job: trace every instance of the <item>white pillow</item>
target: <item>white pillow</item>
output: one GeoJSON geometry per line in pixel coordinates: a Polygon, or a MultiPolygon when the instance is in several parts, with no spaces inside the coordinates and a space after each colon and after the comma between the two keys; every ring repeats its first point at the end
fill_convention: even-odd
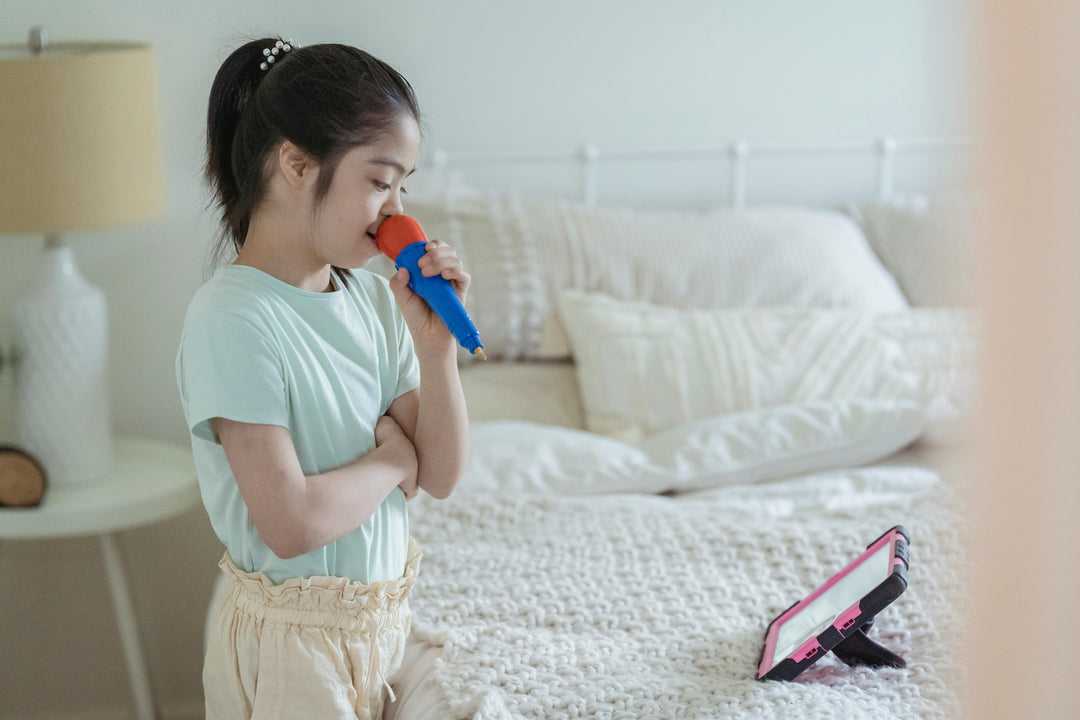
{"type": "Polygon", "coordinates": [[[688,491],[733,484],[757,482],[873,462],[904,448],[921,433],[925,425],[921,408],[909,403],[867,399],[822,401],[799,405],[781,405],[703,419],[650,437],[639,447],[583,431],[519,421],[480,422],[472,427],[470,464],[455,493],[517,493],[592,494],[596,493],[688,491]]]}
{"type": "Polygon", "coordinates": [[[878,313],[847,309],[787,308],[724,310],[687,310],[618,301],[604,295],[566,292],[559,307],[572,342],[588,430],[632,441],[695,419],[781,403],[798,403],[837,398],[881,398],[914,402],[936,417],[964,414],[974,397],[975,317],[959,310],[921,308],[895,313],[878,313]]]}
{"type": "Polygon", "coordinates": [[[978,272],[979,241],[983,230],[984,205],[978,193],[950,192],[927,197],[920,195],[904,196],[891,200],[847,204],[844,209],[859,222],[874,251],[895,278],[910,303],[916,306],[973,306],[975,302],[975,283],[978,272]]]}
{"type": "Polygon", "coordinates": [[[888,456],[904,448],[921,435],[927,424],[922,410],[917,404],[888,400],[854,399],[817,401],[799,405],[778,405],[699,420],[664,431],[648,438],[641,446],[654,467],[670,472],[672,490],[688,491],[738,483],[750,483],[789,477],[824,470],[862,465],[888,456]]]}
{"type": "Polygon", "coordinates": [[[858,308],[887,311],[908,307],[902,292],[874,254],[858,225],[845,212],[784,206],[706,211],[644,211],[616,208],[593,208],[563,200],[523,197],[514,193],[481,192],[460,187],[441,196],[410,199],[405,211],[417,218],[430,236],[454,246],[472,278],[467,304],[490,357],[506,359],[567,358],[570,351],[553,319],[559,293],[566,289],[589,290],[676,307],[710,308],[785,305],[858,308]]]}
{"type": "Polygon", "coordinates": [[[642,481],[640,475],[649,464],[647,456],[639,449],[625,443],[581,430],[523,421],[502,420],[473,423],[470,433],[470,457],[467,469],[455,491],[455,495],[477,492],[485,494],[499,493],[582,494],[617,492],[654,492],[652,477],[642,481]]]}

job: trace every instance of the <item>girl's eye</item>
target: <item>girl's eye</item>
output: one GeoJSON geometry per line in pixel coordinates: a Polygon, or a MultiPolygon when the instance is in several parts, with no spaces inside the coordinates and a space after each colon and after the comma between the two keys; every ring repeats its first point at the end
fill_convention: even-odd
{"type": "Polygon", "coordinates": [[[400,193],[404,195],[404,194],[408,194],[408,192],[407,190],[403,185],[400,189],[400,193]]]}
{"type": "Polygon", "coordinates": [[[379,191],[384,192],[390,189],[390,185],[379,181],[374,181],[375,186],[379,191]]]}

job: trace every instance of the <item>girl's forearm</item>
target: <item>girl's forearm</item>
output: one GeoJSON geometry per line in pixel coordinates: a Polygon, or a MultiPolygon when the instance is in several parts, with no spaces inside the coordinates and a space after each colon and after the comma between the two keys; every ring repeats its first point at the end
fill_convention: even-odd
{"type": "Polygon", "coordinates": [[[418,485],[436,499],[444,499],[450,495],[464,471],[468,461],[469,443],[469,424],[465,400],[458,372],[455,344],[448,353],[418,355],[421,379],[416,426],[413,439],[418,463],[418,485]]]}
{"type": "Polygon", "coordinates": [[[301,555],[324,546],[354,531],[370,518],[393,489],[406,479],[407,471],[388,447],[378,447],[351,463],[318,475],[307,476],[302,479],[302,486],[295,489],[292,522],[280,523],[287,532],[281,533],[272,550],[284,559],[301,555]]]}

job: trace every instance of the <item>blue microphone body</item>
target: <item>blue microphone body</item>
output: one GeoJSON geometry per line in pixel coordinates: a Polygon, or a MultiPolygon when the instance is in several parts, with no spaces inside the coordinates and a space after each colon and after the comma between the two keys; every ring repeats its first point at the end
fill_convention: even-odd
{"type": "Polygon", "coordinates": [[[480,334],[449,281],[439,275],[427,277],[422,274],[417,262],[426,253],[426,241],[416,241],[402,248],[395,259],[395,267],[408,269],[409,276],[408,287],[421,297],[443,322],[462,347],[475,355],[480,348],[480,356],[483,356],[480,334]]]}

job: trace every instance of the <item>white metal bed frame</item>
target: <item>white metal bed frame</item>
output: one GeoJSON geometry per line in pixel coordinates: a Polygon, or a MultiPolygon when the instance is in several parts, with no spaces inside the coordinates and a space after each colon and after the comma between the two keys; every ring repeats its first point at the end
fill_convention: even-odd
{"type": "Polygon", "coordinates": [[[877,138],[861,140],[808,142],[761,142],[738,139],[719,147],[655,150],[603,150],[594,143],[589,142],[572,151],[452,151],[437,149],[430,156],[432,170],[443,177],[449,169],[469,165],[498,165],[577,164],[581,188],[581,201],[588,207],[596,207],[599,197],[600,166],[603,161],[666,161],[689,160],[729,164],[731,207],[746,208],[749,179],[749,162],[752,157],[874,155],[878,157],[877,197],[885,201],[895,195],[895,161],[898,153],[918,153],[969,150],[981,142],[979,138],[968,136],[953,136],[906,138],[885,135],[877,138]]]}

